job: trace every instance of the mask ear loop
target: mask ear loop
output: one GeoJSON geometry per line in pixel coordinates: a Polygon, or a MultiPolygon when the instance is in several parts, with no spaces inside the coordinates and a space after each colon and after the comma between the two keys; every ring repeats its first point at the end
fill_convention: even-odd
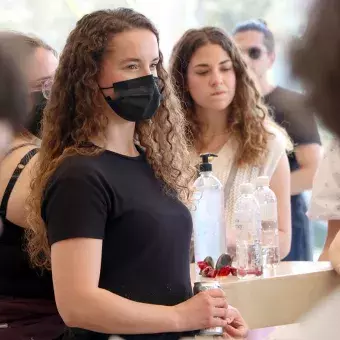
{"type": "Polygon", "coordinates": [[[102,94],[105,99],[109,99],[112,100],[111,96],[106,96],[103,91],[103,90],[114,89],[114,87],[112,86],[108,87],[99,87],[100,90],[102,94]]]}
{"type": "Polygon", "coordinates": [[[111,86],[109,87],[99,87],[100,90],[112,89],[115,87],[111,86]]]}

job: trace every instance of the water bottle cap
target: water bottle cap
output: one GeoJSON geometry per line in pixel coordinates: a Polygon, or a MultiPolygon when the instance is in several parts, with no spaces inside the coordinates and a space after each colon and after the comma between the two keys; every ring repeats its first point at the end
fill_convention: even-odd
{"type": "Polygon", "coordinates": [[[267,176],[261,176],[257,178],[256,183],[256,187],[261,187],[266,186],[264,187],[269,187],[270,183],[269,177],[267,176]]]}
{"type": "Polygon", "coordinates": [[[250,183],[245,183],[241,184],[240,188],[241,194],[253,194],[254,190],[254,186],[250,183]]]}

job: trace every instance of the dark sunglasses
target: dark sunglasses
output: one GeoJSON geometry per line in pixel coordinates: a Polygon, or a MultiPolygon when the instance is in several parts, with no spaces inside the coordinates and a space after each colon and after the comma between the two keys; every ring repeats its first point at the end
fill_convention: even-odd
{"type": "Polygon", "coordinates": [[[254,60],[258,60],[262,55],[262,50],[260,48],[256,47],[250,47],[249,49],[248,47],[247,53],[249,57],[250,58],[254,60]]]}

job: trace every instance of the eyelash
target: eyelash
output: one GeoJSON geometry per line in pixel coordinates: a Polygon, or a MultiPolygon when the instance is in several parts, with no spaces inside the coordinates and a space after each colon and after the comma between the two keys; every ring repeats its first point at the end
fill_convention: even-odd
{"type": "MultiPolygon", "coordinates": [[[[127,69],[134,70],[138,69],[138,65],[134,64],[133,65],[129,65],[128,64],[127,69]]],[[[153,63],[155,64],[151,64],[150,66],[152,69],[156,69],[158,64],[159,63],[153,63]]]]}
{"type": "MultiPolygon", "coordinates": [[[[202,75],[202,76],[207,74],[210,72],[208,71],[205,71],[201,72],[197,72],[198,75],[202,75]]],[[[221,69],[221,71],[226,72],[230,71],[231,70],[233,69],[230,67],[231,68],[227,68],[221,69]]]]}

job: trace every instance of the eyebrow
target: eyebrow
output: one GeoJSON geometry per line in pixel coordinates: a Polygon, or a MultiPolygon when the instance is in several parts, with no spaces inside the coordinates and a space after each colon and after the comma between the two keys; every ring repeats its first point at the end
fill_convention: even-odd
{"type": "MultiPolygon", "coordinates": [[[[200,63],[202,64],[198,64],[194,66],[195,68],[198,67],[209,67],[209,65],[205,63],[200,63]]],[[[227,59],[223,61],[218,64],[221,65],[228,63],[228,62],[232,62],[231,59],[227,59]]]]}
{"type": "MultiPolygon", "coordinates": [[[[119,63],[122,64],[124,64],[128,62],[137,62],[135,63],[141,62],[141,59],[137,58],[128,58],[123,60],[119,63]]],[[[152,61],[153,62],[157,62],[161,59],[159,57],[155,57],[152,61]]]]}

